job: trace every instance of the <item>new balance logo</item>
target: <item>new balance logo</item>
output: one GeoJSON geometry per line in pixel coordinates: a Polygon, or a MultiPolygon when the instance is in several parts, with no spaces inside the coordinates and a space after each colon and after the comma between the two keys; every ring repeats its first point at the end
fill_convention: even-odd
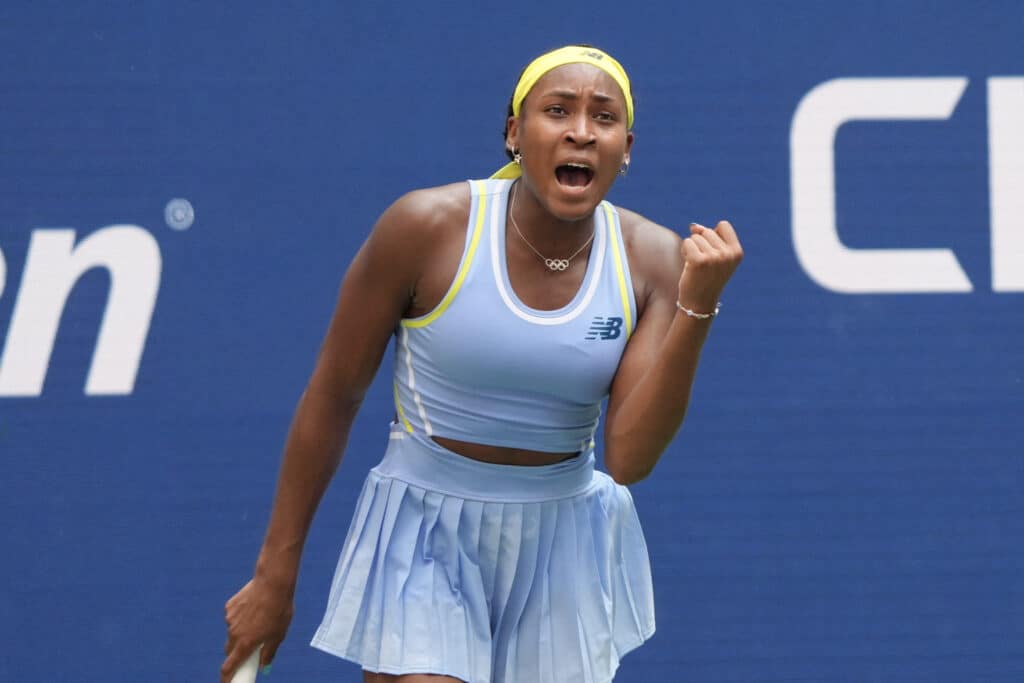
{"type": "Polygon", "coordinates": [[[616,339],[620,336],[623,323],[623,318],[619,317],[612,317],[604,318],[600,316],[595,316],[585,338],[587,340],[611,340],[616,339]]]}

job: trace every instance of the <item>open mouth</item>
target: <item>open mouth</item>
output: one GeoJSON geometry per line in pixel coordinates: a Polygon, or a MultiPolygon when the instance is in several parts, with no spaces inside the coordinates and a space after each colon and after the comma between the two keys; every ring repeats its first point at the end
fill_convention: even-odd
{"type": "Polygon", "coordinates": [[[584,164],[570,162],[570,163],[558,166],[555,170],[555,175],[560,185],[571,187],[585,187],[590,184],[594,176],[594,172],[592,168],[584,164]]]}

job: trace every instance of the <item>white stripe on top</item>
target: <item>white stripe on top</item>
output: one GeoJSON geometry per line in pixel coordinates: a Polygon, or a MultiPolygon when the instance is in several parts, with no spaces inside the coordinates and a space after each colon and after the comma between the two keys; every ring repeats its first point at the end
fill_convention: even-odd
{"type": "Polygon", "coordinates": [[[588,273],[589,281],[586,292],[573,309],[558,316],[545,317],[531,314],[518,306],[508,291],[502,273],[500,237],[498,229],[500,217],[498,213],[506,208],[507,202],[494,201],[490,213],[490,246],[492,270],[498,292],[509,310],[523,320],[540,325],[556,325],[565,323],[575,319],[588,307],[600,283],[607,243],[605,219],[604,212],[595,210],[594,215],[595,240],[594,249],[597,253],[592,255],[594,267],[592,273],[588,273]]]}

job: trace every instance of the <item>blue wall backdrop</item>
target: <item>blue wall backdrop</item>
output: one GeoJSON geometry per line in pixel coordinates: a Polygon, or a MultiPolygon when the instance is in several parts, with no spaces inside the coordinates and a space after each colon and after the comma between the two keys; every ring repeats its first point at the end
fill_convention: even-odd
{"type": "MultiPolygon", "coordinates": [[[[707,344],[687,424],[650,479],[632,487],[648,537],[657,592],[658,632],[649,644],[625,658],[617,681],[714,683],[1020,682],[1024,676],[1024,13],[1021,2],[524,2],[489,6],[465,0],[427,3],[11,2],[0,7],[0,460],[3,561],[0,565],[0,679],[7,681],[214,681],[222,657],[222,603],[248,578],[264,529],[284,434],[311,367],[343,272],[379,212],[407,189],[487,175],[504,160],[500,134],[506,102],[521,66],[542,50],[580,40],[607,48],[630,69],[638,98],[634,164],[610,198],[674,229],[728,217],[742,234],[747,254],[707,344]],[[884,259],[923,256],[908,249],[946,250],[890,271],[884,259]]],[[[274,681],[358,681],[356,668],[309,648],[359,484],[382,452],[391,411],[387,362],[360,415],[343,466],[323,502],[306,548],[292,631],[274,666],[274,681]]]]}

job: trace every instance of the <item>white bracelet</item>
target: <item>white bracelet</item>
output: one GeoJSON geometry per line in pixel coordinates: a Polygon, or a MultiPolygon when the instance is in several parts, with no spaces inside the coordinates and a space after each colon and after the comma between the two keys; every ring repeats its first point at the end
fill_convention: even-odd
{"type": "Polygon", "coordinates": [[[703,320],[715,317],[719,313],[721,306],[721,302],[717,302],[713,311],[709,313],[698,313],[685,307],[677,300],[676,305],[677,308],[689,317],[701,320],[703,320]]]}

